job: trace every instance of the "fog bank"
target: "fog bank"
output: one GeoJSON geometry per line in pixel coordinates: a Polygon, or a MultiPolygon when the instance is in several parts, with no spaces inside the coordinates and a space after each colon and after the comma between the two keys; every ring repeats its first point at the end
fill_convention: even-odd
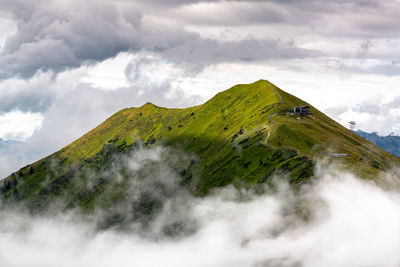
{"type": "MultiPolygon", "coordinates": [[[[175,202],[174,209],[183,209],[186,222],[195,226],[193,231],[174,237],[153,239],[134,231],[119,231],[109,230],[97,232],[90,224],[85,223],[72,213],[60,215],[56,218],[36,218],[7,211],[2,211],[0,227],[0,266],[192,266],[369,266],[399,266],[400,262],[400,193],[385,191],[369,182],[363,181],[348,173],[336,171],[322,174],[319,180],[295,195],[286,184],[278,183],[278,190],[261,195],[256,195],[249,191],[239,191],[233,188],[225,188],[204,198],[197,198],[186,196],[184,201],[175,202]]],[[[161,225],[167,216],[177,216],[165,207],[156,218],[161,225]]]]}

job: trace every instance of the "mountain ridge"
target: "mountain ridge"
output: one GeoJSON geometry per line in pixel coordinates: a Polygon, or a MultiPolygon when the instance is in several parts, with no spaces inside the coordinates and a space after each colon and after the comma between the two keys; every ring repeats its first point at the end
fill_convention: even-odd
{"type": "Polygon", "coordinates": [[[241,84],[219,93],[201,105],[182,109],[172,109],[161,107],[148,103],[138,108],[126,108],[116,113],[92,130],[54,154],[25,167],[7,177],[0,192],[3,198],[10,203],[22,203],[32,210],[46,210],[50,204],[62,198],[62,208],[80,207],[90,211],[97,207],[110,207],[116,203],[122,202],[129,193],[130,188],[125,188],[108,170],[118,165],[118,175],[124,181],[128,181],[132,173],[123,166],[116,163],[115,158],[119,155],[129,155],[142,148],[165,147],[170,148],[171,158],[180,159],[171,162],[165,158],[179,178],[177,182],[195,195],[202,196],[217,188],[229,185],[240,187],[251,187],[261,185],[272,185],[272,178],[277,175],[282,175],[295,187],[308,182],[312,176],[316,159],[322,157],[353,169],[363,177],[373,179],[390,169],[391,165],[399,163],[399,159],[353,133],[328,117],[306,102],[287,93],[264,79],[251,84],[241,84]],[[313,115],[306,117],[293,115],[293,107],[302,105],[309,105],[313,115]],[[346,153],[347,157],[338,159],[330,157],[330,153],[346,153]],[[88,170],[96,175],[93,179],[87,177],[88,170]]]}

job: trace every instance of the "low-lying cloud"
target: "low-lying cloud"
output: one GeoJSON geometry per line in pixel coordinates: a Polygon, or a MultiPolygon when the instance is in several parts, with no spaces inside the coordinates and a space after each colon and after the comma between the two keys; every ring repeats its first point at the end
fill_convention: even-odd
{"type": "Polygon", "coordinates": [[[36,217],[11,211],[2,210],[0,225],[0,266],[7,266],[285,266],[398,266],[400,262],[400,193],[383,189],[350,173],[336,169],[321,169],[312,183],[297,191],[291,190],[282,177],[276,177],[276,187],[261,195],[249,190],[240,190],[230,187],[216,190],[204,199],[194,197],[176,184],[177,175],[166,164],[166,156],[172,152],[162,148],[149,149],[140,149],[129,156],[124,163],[132,175],[132,200],[138,194],[153,188],[152,194],[162,198],[162,205],[148,227],[129,227],[122,230],[111,228],[99,231],[93,220],[100,218],[99,213],[87,220],[75,213],[36,217]],[[175,221],[180,222],[182,227],[175,227],[175,233],[165,235],[165,227],[175,221]],[[161,182],[172,194],[162,195],[155,186],[161,182]]]}

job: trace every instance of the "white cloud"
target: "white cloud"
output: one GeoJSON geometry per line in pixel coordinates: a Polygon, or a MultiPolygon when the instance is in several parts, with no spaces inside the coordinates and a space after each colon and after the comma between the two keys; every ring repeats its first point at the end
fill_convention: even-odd
{"type": "Polygon", "coordinates": [[[148,239],[143,233],[132,231],[116,232],[111,230],[96,232],[90,224],[83,223],[79,217],[64,214],[57,217],[32,217],[11,212],[1,211],[2,219],[0,223],[0,265],[20,267],[25,266],[112,266],[196,266],[301,266],[314,267],[327,266],[344,267],[379,266],[392,267],[400,265],[400,239],[400,193],[391,191],[386,191],[371,183],[339,170],[325,171],[319,174],[319,180],[308,188],[304,188],[296,195],[283,184],[279,188],[278,192],[256,195],[249,191],[238,191],[232,188],[226,188],[207,197],[197,198],[179,194],[175,196],[175,204],[173,213],[168,213],[171,209],[163,209],[153,223],[161,225],[181,209],[187,222],[196,226],[195,232],[175,238],[148,239]]]}
{"type": "Polygon", "coordinates": [[[27,139],[32,136],[35,131],[40,129],[42,125],[44,117],[41,113],[35,113],[27,112],[25,113],[17,110],[6,113],[0,115],[0,138],[7,140],[23,141],[27,139]]]}
{"type": "Polygon", "coordinates": [[[80,79],[80,82],[87,83],[94,87],[105,90],[114,90],[123,87],[129,86],[129,83],[126,77],[125,73],[125,69],[127,65],[131,62],[133,58],[133,54],[124,52],[119,54],[113,58],[108,59],[98,63],[96,65],[88,67],[86,74],[80,79]]]}
{"type": "Polygon", "coordinates": [[[361,102],[357,103],[346,108],[330,108],[326,109],[327,113],[337,120],[339,122],[345,126],[349,120],[357,122],[356,128],[368,132],[379,132],[380,135],[388,135],[392,133],[400,136],[400,101],[399,97],[388,97],[381,94],[375,94],[364,99],[360,99],[361,102]]]}
{"type": "Polygon", "coordinates": [[[1,16],[2,15],[0,11],[0,52],[4,46],[6,39],[13,34],[14,34],[17,29],[15,22],[9,17],[7,16],[1,16]]]}

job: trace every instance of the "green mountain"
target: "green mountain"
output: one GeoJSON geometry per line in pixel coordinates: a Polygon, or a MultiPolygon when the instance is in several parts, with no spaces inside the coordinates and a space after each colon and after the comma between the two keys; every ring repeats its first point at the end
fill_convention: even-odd
{"type": "MultiPolygon", "coordinates": [[[[153,211],[162,207],[164,199],[176,194],[182,188],[196,196],[203,196],[214,190],[229,185],[247,188],[258,188],[264,184],[271,184],[273,176],[286,177],[294,188],[309,181],[312,176],[317,159],[323,158],[329,162],[337,162],[366,178],[374,179],[399,162],[397,158],[345,128],[305,102],[283,91],[268,81],[261,80],[254,83],[237,85],[218,94],[204,104],[184,109],[168,109],[148,103],[138,108],[123,109],[74,142],[55,153],[13,173],[3,181],[0,193],[6,206],[27,207],[31,212],[52,209],[62,210],[79,207],[89,213],[99,208],[112,211],[116,205],[129,202],[130,207],[135,207],[131,219],[150,216],[153,211]],[[311,116],[299,116],[292,113],[295,106],[309,105],[311,116]],[[149,160],[140,160],[141,153],[154,153],[143,156],[149,160]],[[174,178],[166,182],[166,176],[174,178]],[[132,157],[137,160],[133,164],[132,157]]],[[[118,214],[109,220],[119,221],[118,214]]]]}

